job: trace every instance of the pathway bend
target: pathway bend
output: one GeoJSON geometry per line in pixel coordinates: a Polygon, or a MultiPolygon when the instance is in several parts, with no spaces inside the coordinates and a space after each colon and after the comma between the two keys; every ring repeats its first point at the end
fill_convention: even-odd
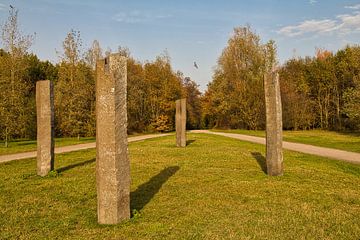
{"type": "MultiPolygon", "coordinates": [[[[351,152],[347,151],[329,148],[321,147],[311,145],[289,142],[283,141],[283,148],[286,149],[303,153],[315,155],[344,161],[357,164],[360,164],[360,153],[351,152]]],[[[197,133],[201,133],[217,135],[228,137],[245,141],[261,144],[265,145],[266,143],[265,138],[252,136],[241,134],[230,133],[218,132],[214,132],[207,130],[194,130],[190,132],[197,133]]]]}

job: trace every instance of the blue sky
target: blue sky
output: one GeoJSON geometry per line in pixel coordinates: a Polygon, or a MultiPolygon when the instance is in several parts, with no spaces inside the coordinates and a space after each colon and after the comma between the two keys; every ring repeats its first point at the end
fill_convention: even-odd
{"type": "Polygon", "coordinates": [[[273,39],[277,42],[279,59],[281,63],[294,56],[313,55],[316,47],[328,49],[334,51],[348,44],[358,44],[360,39],[360,0],[255,0],[249,1],[221,0],[185,0],[181,1],[149,0],[116,1],[66,0],[59,1],[53,0],[0,0],[0,22],[4,23],[7,17],[9,3],[19,9],[20,25],[23,32],[28,34],[36,32],[36,38],[31,50],[38,55],[40,59],[48,59],[54,62],[58,60],[56,50],[61,50],[62,42],[70,29],[80,30],[84,48],[89,47],[94,39],[98,40],[103,48],[117,49],[119,45],[128,47],[135,58],[142,61],[154,59],[166,49],[170,55],[174,69],[182,71],[185,76],[189,76],[200,85],[201,90],[205,89],[212,76],[214,66],[234,27],[249,24],[260,36],[263,42],[273,39]],[[198,63],[199,69],[193,67],[194,60],[198,63]]]}

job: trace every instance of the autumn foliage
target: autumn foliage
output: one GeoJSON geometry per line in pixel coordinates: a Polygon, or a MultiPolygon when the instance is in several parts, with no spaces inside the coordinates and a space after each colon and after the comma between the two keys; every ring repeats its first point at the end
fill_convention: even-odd
{"type": "MultiPolygon", "coordinates": [[[[152,60],[141,62],[132,56],[129,49],[121,47],[114,51],[103,52],[99,42],[95,40],[89,48],[84,47],[81,39],[80,32],[72,30],[65,36],[61,50],[58,54],[60,61],[54,64],[48,61],[42,61],[28,51],[33,41],[33,36],[23,34],[18,28],[18,14],[15,8],[9,11],[9,17],[2,29],[2,49],[0,49],[0,137],[6,144],[9,140],[17,138],[34,138],[36,134],[35,85],[37,80],[48,79],[55,83],[55,128],[57,136],[83,137],[95,135],[95,65],[98,59],[106,57],[110,52],[118,53],[128,58],[128,132],[148,132],[152,131],[165,132],[174,130],[175,100],[187,97],[187,129],[202,128],[228,128],[265,129],[265,117],[263,79],[264,73],[277,65],[276,54],[276,44],[272,41],[262,43],[260,37],[248,26],[235,28],[215,67],[213,78],[204,94],[200,92],[197,83],[172,67],[170,55],[166,51],[152,60]]],[[[314,57],[292,58],[279,67],[283,110],[283,124],[285,129],[297,130],[318,128],[332,130],[360,130],[360,45],[346,47],[335,53],[322,49],[317,49],[314,57]]]]}

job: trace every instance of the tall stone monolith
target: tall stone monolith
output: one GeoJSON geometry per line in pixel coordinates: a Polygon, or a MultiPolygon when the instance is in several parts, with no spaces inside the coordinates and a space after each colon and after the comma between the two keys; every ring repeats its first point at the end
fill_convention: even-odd
{"type": "Polygon", "coordinates": [[[266,116],[266,156],[267,174],[271,176],[277,176],[283,174],[283,161],[282,138],[282,107],[280,90],[279,75],[277,71],[273,71],[264,75],[264,81],[265,96],[266,116]]]}
{"type": "Polygon", "coordinates": [[[99,224],[115,224],[130,218],[130,164],[128,154],[127,125],[127,59],[119,54],[111,54],[110,56],[97,62],[96,97],[96,154],[97,152],[96,167],[97,197],[98,204],[97,209],[99,224]]]}
{"type": "Polygon", "coordinates": [[[53,85],[51,81],[48,80],[36,81],[36,98],[37,120],[37,174],[41,176],[46,176],[50,171],[54,169],[54,104],[53,85]]]}
{"type": "Polygon", "coordinates": [[[186,98],[181,99],[177,100],[176,101],[176,143],[177,147],[186,147],[186,98]]]}

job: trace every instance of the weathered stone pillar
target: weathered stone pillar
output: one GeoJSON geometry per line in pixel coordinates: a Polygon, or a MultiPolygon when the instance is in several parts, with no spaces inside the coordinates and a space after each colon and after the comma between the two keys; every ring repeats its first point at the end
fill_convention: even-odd
{"type": "Polygon", "coordinates": [[[119,54],[111,54],[110,56],[97,62],[96,97],[96,149],[97,153],[96,166],[97,196],[98,204],[97,209],[99,224],[115,224],[123,220],[130,218],[130,164],[128,156],[127,123],[127,60],[119,54]]]}
{"type": "Polygon", "coordinates": [[[277,176],[283,174],[283,162],[282,139],[282,109],[280,89],[279,76],[278,71],[273,71],[270,73],[265,74],[264,79],[265,98],[266,112],[266,152],[267,174],[271,176],[277,176]]]}
{"type": "Polygon", "coordinates": [[[48,80],[36,81],[36,97],[37,119],[37,174],[41,176],[46,176],[50,171],[54,169],[54,104],[53,85],[51,81],[48,80]]]}
{"type": "Polygon", "coordinates": [[[177,147],[186,147],[186,98],[181,99],[177,100],[176,101],[176,143],[177,147]]]}

